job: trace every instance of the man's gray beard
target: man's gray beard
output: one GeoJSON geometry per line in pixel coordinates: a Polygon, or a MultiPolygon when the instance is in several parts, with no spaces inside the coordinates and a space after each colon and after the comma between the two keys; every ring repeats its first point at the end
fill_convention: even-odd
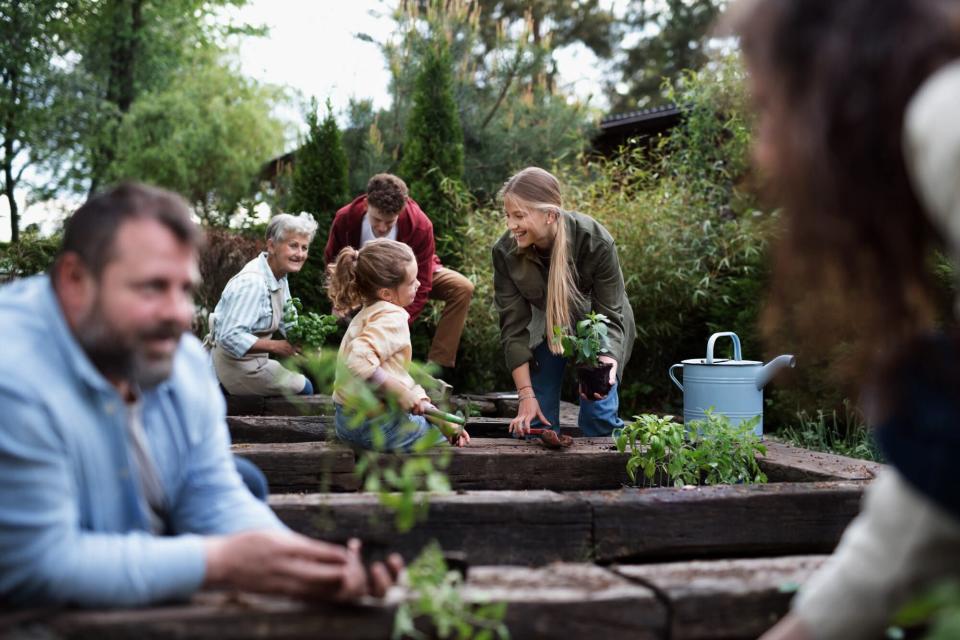
{"type": "MultiPolygon", "coordinates": [[[[125,380],[143,390],[151,389],[170,377],[173,365],[173,357],[158,359],[149,359],[142,348],[127,343],[109,327],[102,317],[98,309],[94,309],[89,316],[78,323],[75,334],[79,343],[95,367],[108,379],[125,380]]],[[[168,327],[164,327],[140,333],[138,339],[146,337],[153,333],[180,332],[168,327]]]]}

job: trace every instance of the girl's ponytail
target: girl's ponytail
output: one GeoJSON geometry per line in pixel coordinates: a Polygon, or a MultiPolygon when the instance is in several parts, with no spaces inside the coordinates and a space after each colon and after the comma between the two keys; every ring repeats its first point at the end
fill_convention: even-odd
{"type": "Polygon", "coordinates": [[[327,266],[327,292],[335,308],[344,309],[353,309],[365,303],[377,300],[379,290],[383,288],[392,289],[401,285],[406,277],[408,265],[412,262],[416,265],[416,258],[411,248],[404,243],[380,237],[369,242],[358,251],[349,246],[342,249],[333,264],[327,266]]]}
{"type": "Polygon", "coordinates": [[[328,265],[327,270],[327,292],[335,308],[342,309],[352,309],[358,306],[363,302],[357,282],[357,264],[360,252],[349,246],[343,248],[336,257],[335,262],[328,265]]]}

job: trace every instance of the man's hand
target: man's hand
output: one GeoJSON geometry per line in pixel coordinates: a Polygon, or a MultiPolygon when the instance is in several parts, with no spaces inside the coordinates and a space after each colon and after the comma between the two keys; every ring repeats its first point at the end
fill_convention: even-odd
{"type": "Polygon", "coordinates": [[[206,538],[207,564],[204,586],[233,588],[244,591],[286,595],[309,600],[342,600],[353,599],[369,594],[380,596],[393,584],[402,566],[399,556],[391,557],[387,567],[378,563],[371,567],[371,575],[369,580],[360,558],[360,542],[353,540],[345,547],[326,543],[291,532],[248,532],[222,537],[206,538]]]}

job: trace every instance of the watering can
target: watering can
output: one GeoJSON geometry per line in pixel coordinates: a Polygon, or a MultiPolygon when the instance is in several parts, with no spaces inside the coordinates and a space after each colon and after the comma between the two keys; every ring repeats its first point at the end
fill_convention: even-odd
{"type": "Polygon", "coordinates": [[[763,437],[763,388],[778,371],[786,367],[795,367],[794,355],[780,355],[765,365],[761,362],[742,359],[740,338],[734,332],[720,332],[712,335],[707,342],[706,358],[684,360],[679,364],[672,365],[668,371],[669,377],[684,393],[684,422],[688,424],[693,421],[705,419],[705,410],[712,407],[714,413],[726,416],[734,426],[758,416],[760,420],[754,430],[755,435],[763,437]],[[734,359],[714,359],[714,349],[717,339],[730,336],[734,349],[734,359]],[[678,380],[674,373],[677,368],[683,369],[683,384],[678,380]]]}

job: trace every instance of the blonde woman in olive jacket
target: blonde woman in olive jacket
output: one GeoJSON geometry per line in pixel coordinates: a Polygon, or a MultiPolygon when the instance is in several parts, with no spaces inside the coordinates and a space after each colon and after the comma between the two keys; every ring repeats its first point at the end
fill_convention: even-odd
{"type": "Polygon", "coordinates": [[[532,166],[511,177],[501,191],[508,230],[493,247],[495,302],[500,317],[501,343],[519,395],[518,413],[510,425],[511,432],[518,437],[528,434],[530,428],[549,427],[559,431],[559,407],[561,383],[566,364],[560,344],[553,339],[553,326],[569,330],[592,310],[608,317],[609,354],[599,356],[601,361],[612,363],[610,378],[612,388],[605,396],[581,397],[578,423],[585,436],[606,435],[623,424],[619,417],[619,377],[630,356],[636,333],[633,313],[625,292],[624,281],[614,240],[603,226],[585,214],[563,210],[560,182],[547,171],[532,166]]]}

